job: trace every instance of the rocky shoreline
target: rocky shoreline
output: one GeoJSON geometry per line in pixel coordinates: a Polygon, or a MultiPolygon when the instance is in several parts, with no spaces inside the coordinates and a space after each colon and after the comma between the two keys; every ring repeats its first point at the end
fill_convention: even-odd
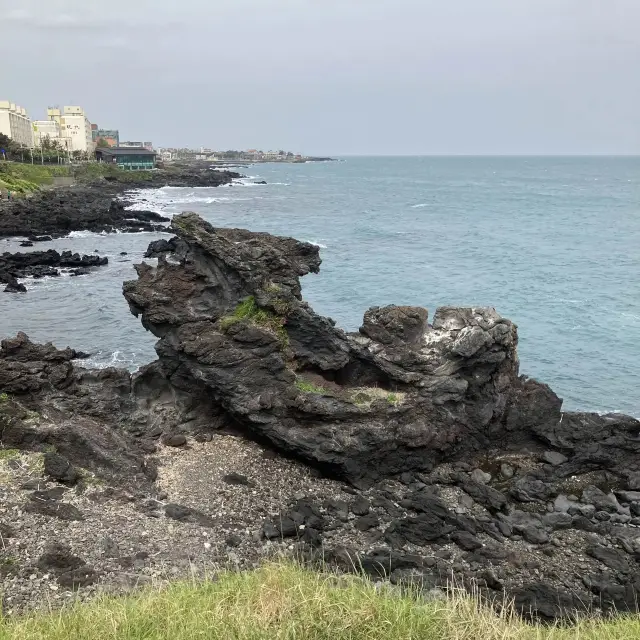
{"type": "Polygon", "coordinates": [[[452,580],[499,604],[511,597],[522,614],[547,620],[572,618],[576,613],[636,612],[640,589],[640,421],[624,415],[562,412],[562,402],[549,387],[519,374],[517,326],[490,308],[439,308],[431,318],[424,308],[392,306],[367,310],[359,333],[345,333],[301,299],[300,277],[320,269],[319,249],[308,243],[245,230],[214,228],[195,214],[182,214],[171,221],[172,238],[151,243],[146,256],[157,258],[157,265],[137,264],[137,280],[124,283],[123,292],[132,311],[157,338],[157,360],[133,374],[121,369],[87,370],[78,365],[76,351],[31,343],[24,333],[2,342],[0,361],[0,475],[1,589],[7,614],[52,600],[58,602],[229,566],[245,569],[276,553],[293,554],[308,563],[327,562],[346,571],[357,569],[397,584],[415,584],[432,594],[446,590],[452,580]]]}
{"type": "MultiPolygon", "coordinates": [[[[122,180],[101,178],[90,183],[39,192],[28,198],[0,202],[0,238],[26,238],[19,246],[30,247],[37,243],[65,237],[75,231],[88,231],[96,233],[112,233],[165,232],[170,219],[155,212],[126,209],[131,204],[121,197],[129,190],[141,188],[159,188],[163,186],[189,187],[218,186],[230,183],[241,175],[230,171],[216,171],[187,165],[167,171],[161,170],[149,172],[145,180],[132,180],[129,174],[123,174],[122,180]]],[[[53,276],[60,275],[59,268],[73,268],[72,275],[87,275],[90,267],[107,264],[107,259],[94,256],[79,256],[68,251],[58,253],[50,250],[46,252],[14,253],[5,252],[0,258],[0,283],[5,284],[4,292],[22,293],[27,290],[18,278],[53,276]]]]}
{"type": "Polygon", "coordinates": [[[160,170],[149,172],[144,179],[136,180],[124,172],[121,179],[109,178],[96,179],[90,183],[38,192],[31,197],[0,202],[0,237],[25,237],[32,241],[65,237],[72,231],[88,231],[100,233],[154,231],[166,231],[167,218],[151,211],[126,210],[129,203],[121,198],[127,191],[145,188],[159,188],[164,186],[183,187],[214,187],[230,183],[241,175],[233,172],[187,166],[170,170],[160,170]]]}

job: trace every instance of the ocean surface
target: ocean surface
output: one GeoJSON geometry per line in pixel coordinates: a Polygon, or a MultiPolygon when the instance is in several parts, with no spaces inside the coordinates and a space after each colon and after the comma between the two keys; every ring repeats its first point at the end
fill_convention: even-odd
{"type": "MultiPolygon", "coordinates": [[[[136,207],[172,214],[187,210],[197,211],[214,225],[241,227],[291,236],[320,245],[323,262],[320,274],[303,278],[303,293],[319,313],[331,316],[347,330],[357,330],[367,307],[392,303],[426,306],[432,314],[441,305],[492,306],[519,326],[521,372],[547,382],[565,401],[565,408],[640,414],[640,158],[564,158],[397,157],[391,158],[347,158],[338,162],[291,165],[268,164],[239,169],[250,177],[223,188],[167,188],[135,192],[136,207]],[[254,180],[266,180],[268,185],[255,185],[254,180]]],[[[102,235],[75,233],[72,237],[41,244],[37,249],[53,248],[108,255],[110,264],[85,277],[27,280],[28,294],[0,294],[0,336],[7,337],[22,329],[33,339],[92,352],[89,364],[99,367],[115,365],[133,368],[154,359],[154,339],[130,313],[121,292],[122,280],[136,278],[132,265],[141,260],[148,243],[161,235],[152,233],[102,235]]],[[[18,251],[16,240],[0,242],[3,251],[18,251]]]]}

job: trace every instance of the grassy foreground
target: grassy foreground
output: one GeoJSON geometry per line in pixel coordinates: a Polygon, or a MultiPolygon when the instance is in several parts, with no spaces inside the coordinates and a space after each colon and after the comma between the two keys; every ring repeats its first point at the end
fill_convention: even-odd
{"type": "Polygon", "coordinates": [[[102,598],[83,605],[78,604],[60,612],[0,620],[0,640],[111,640],[193,640],[198,639],[219,640],[343,640],[527,640],[540,639],[563,640],[616,640],[640,638],[640,617],[627,617],[608,622],[586,621],[570,628],[543,627],[525,624],[508,612],[499,616],[468,597],[423,601],[411,595],[400,595],[392,589],[377,589],[373,583],[356,577],[343,577],[313,572],[290,564],[271,564],[253,572],[221,574],[218,579],[203,583],[175,583],[161,589],[147,590],[125,598],[102,598]]]}

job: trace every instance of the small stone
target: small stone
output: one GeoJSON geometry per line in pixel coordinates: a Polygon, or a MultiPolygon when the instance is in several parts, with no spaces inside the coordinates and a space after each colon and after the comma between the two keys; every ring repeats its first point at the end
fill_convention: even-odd
{"type": "Polygon", "coordinates": [[[177,520],[183,520],[192,514],[192,509],[188,507],[174,503],[170,503],[165,506],[165,515],[169,518],[177,520]]]}
{"type": "Polygon", "coordinates": [[[545,451],[542,456],[542,459],[546,462],[554,466],[558,466],[568,461],[567,457],[561,453],[556,451],[545,451]]]}
{"type": "Polygon", "coordinates": [[[233,472],[222,476],[222,479],[225,483],[233,485],[253,487],[254,483],[249,480],[248,477],[239,473],[233,472]]]}
{"type": "Polygon", "coordinates": [[[266,539],[273,539],[297,536],[298,530],[296,524],[291,518],[285,517],[274,522],[270,521],[265,522],[263,526],[263,534],[266,539]]]}
{"type": "Polygon", "coordinates": [[[43,554],[38,558],[37,565],[40,569],[46,570],[63,571],[67,571],[81,567],[86,564],[83,559],[73,554],[71,550],[67,545],[57,542],[53,542],[46,546],[43,554]]]}
{"type": "Polygon", "coordinates": [[[187,441],[186,437],[182,434],[173,434],[175,435],[170,435],[163,438],[162,441],[164,445],[172,447],[180,447],[186,445],[187,441]]]}
{"type": "Polygon", "coordinates": [[[483,545],[476,537],[469,533],[464,531],[459,531],[451,534],[451,539],[461,548],[466,551],[473,551],[482,548],[483,545]]]}
{"type": "Polygon", "coordinates": [[[514,475],[515,472],[513,467],[510,465],[506,463],[502,463],[500,467],[500,473],[504,479],[511,479],[514,475]]]}
{"type": "Polygon", "coordinates": [[[572,523],[572,517],[570,514],[563,512],[546,513],[542,518],[543,523],[547,526],[555,530],[560,529],[567,529],[571,527],[572,523]]]}
{"type": "Polygon", "coordinates": [[[230,534],[226,539],[225,541],[226,545],[232,547],[237,547],[241,545],[242,539],[241,537],[235,534],[230,534]]]}
{"type": "Polygon", "coordinates": [[[356,529],[360,531],[367,531],[373,528],[378,526],[380,522],[378,516],[374,513],[369,513],[369,514],[359,518],[358,519],[355,524],[356,529]]]}
{"type": "Polygon", "coordinates": [[[632,519],[631,515],[627,514],[611,514],[609,521],[612,523],[621,524],[625,524],[629,523],[632,519]]]}
{"type": "Polygon", "coordinates": [[[360,497],[351,504],[351,510],[354,514],[359,516],[363,516],[368,514],[370,510],[370,503],[365,497],[360,497]]]}
{"type": "Polygon", "coordinates": [[[78,471],[70,463],[68,459],[61,455],[54,452],[46,452],[43,457],[45,473],[53,479],[68,485],[74,485],[81,477],[78,471]]]}
{"type": "Polygon", "coordinates": [[[87,586],[95,583],[98,577],[95,571],[89,567],[84,566],[61,574],[58,577],[58,583],[62,586],[75,590],[81,587],[87,586]]]}
{"type": "Polygon", "coordinates": [[[619,512],[624,512],[616,497],[612,492],[606,493],[591,484],[583,490],[581,501],[586,504],[594,505],[598,511],[619,512]]]}
{"type": "Polygon", "coordinates": [[[492,477],[490,474],[485,472],[478,468],[476,468],[471,472],[470,476],[472,480],[481,484],[488,484],[492,477]]]}

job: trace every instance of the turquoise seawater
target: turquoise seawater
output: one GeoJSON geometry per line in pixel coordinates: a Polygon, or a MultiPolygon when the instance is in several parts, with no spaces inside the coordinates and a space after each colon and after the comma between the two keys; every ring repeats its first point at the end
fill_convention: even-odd
{"type": "MultiPolygon", "coordinates": [[[[640,413],[640,158],[561,158],[400,157],[394,158],[346,158],[339,162],[295,165],[266,164],[240,170],[253,176],[231,187],[192,189],[169,188],[136,193],[137,206],[172,213],[188,210],[198,211],[214,225],[242,227],[290,236],[320,244],[323,263],[320,274],[304,277],[302,291],[318,312],[331,316],[345,329],[356,330],[367,307],[394,303],[426,306],[432,314],[441,305],[492,306],[519,325],[521,372],[549,383],[571,409],[640,413]],[[254,180],[267,180],[268,185],[253,185],[254,180]]],[[[139,260],[153,234],[101,236],[83,235],[43,245],[91,253],[95,248],[110,256],[110,266],[87,277],[34,282],[26,296],[0,294],[0,332],[4,337],[22,329],[35,338],[94,352],[93,363],[135,366],[153,359],[153,339],[130,314],[121,294],[121,281],[134,276],[131,264],[139,260]]],[[[14,251],[15,242],[3,243],[14,251]]]]}

